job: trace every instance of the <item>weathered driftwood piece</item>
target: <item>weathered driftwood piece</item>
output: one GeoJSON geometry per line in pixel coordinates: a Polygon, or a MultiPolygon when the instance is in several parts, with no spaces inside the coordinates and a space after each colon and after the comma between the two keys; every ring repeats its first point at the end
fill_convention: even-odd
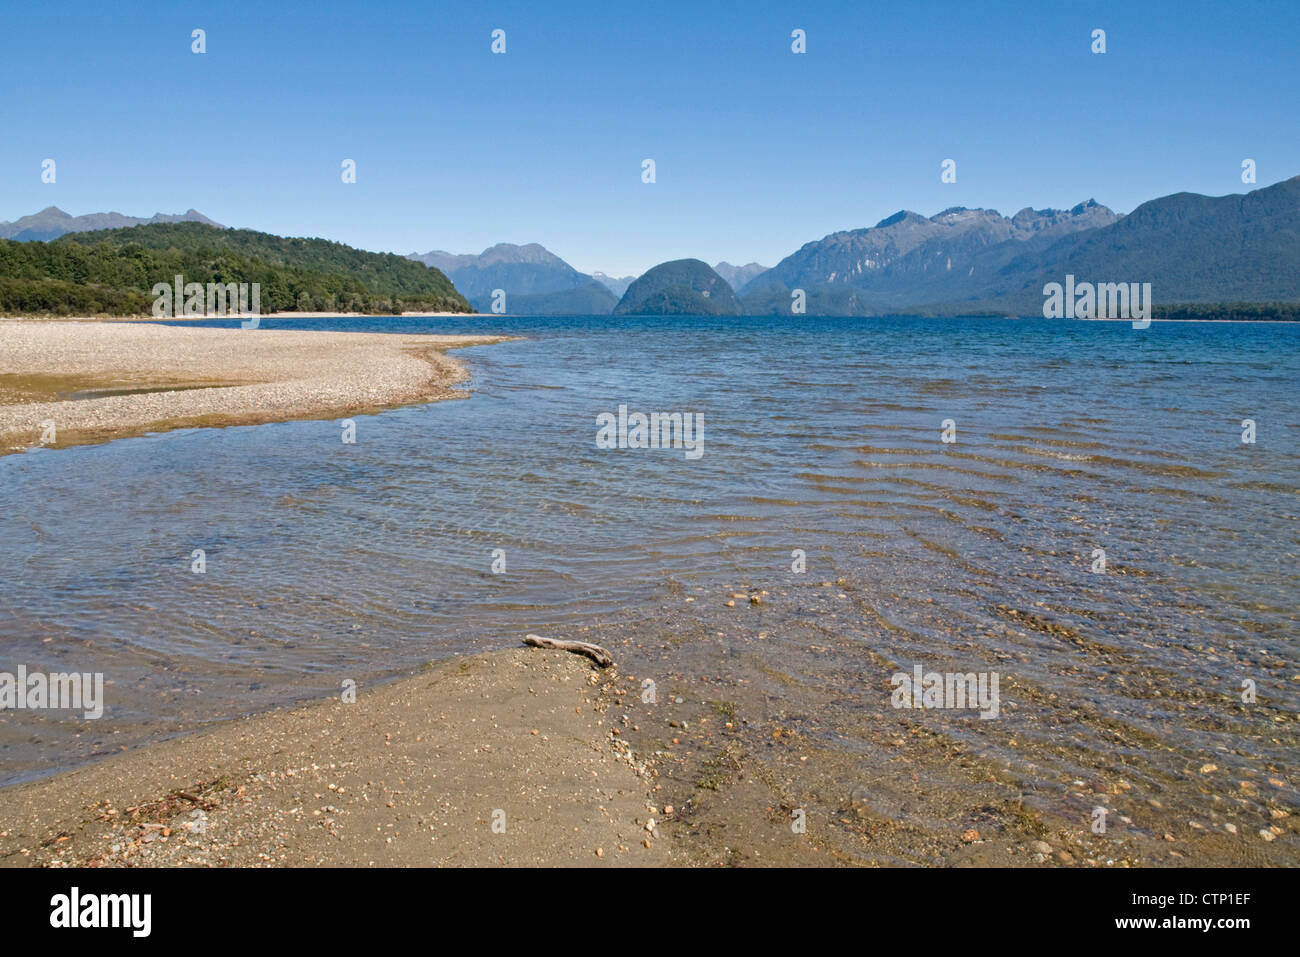
{"type": "Polygon", "coordinates": [[[524,639],[525,644],[537,647],[571,652],[589,657],[601,667],[608,667],[613,665],[613,658],[606,650],[597,645],[582,641],[546,638],[535,634],[527,634],[524,639]]]}

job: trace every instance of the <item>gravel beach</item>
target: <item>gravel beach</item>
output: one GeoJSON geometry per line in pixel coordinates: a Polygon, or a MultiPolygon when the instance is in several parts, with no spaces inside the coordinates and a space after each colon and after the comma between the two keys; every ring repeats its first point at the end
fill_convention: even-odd
{"type": "Polygon", "coordinates": [[[120,322],[0,320],[0,455],[35,446],[66,446],[182,427],[236,425],[302,419],[331,418],[459,395],[451,387],[466,378],[464,367],[444,354],[447,349],[502,341],[502,337],[457,336],[196,328],[120,322]]]}

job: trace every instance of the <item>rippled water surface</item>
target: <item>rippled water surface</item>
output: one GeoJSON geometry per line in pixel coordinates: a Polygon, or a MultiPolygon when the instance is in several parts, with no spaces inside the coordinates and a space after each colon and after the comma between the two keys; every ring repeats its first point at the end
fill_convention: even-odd
{"type": "Polygon", "coordinates": [[[1300,327],[1281,325],[1066,323],[1048,321],[628,318],[263,321],[264,327],[420,332],[510,332],[523,340],[459,351],[473,372],[468,398],[356,418],[356,445],[342,444],[337,420],[186,431],[0,458],[0,669],[104,671],[109,681],[105,718],[81,723],[58,713],[5,712],[0,719],[0,781],[31,776],[202,723],[397,673],[466,650],[515,645],[524,632],[602,636],[646,668],[670,653],[677,669],[714,667],[720,641],[734,674],[777,697],[816,687],[819,705],[801,717],[805,732],[847,752],[865,748],[854,713],[887,701],[895,668],[1000,672],[1000,719],[945,723],[944,730],[994,758],[1036,741],[1044,779],[1118,761],[1132,778],[1157,780],[1208,754],[1221,764],[1295,765],[1295,733],[1277,722],[1300,705],[1296,635],[1297,479],[1300,451],[1300,327]],[[633,411],[702,413],[705,454],[693,461],[678,450],[598,450],[595,417],[622,405],[633,411]],[[726,597],[766,589],[763,605],[725,608],[726,597]],[[1256,682],[1259,705],[1241,704],[1242,680],[1256,682]],[[206,574],[191,573],[191,550],[206,550],[206,574]],[[1256,421],[1257,443],[1242,443],[1242,419],[1256,421]],[[955,421],[956,442],[940,442],[942,420],[955,421]],[[505,549],[506,573],[492,573],[493,549],[505,549]],[[1105,549],[1107,573],[1091,572],[1096,548],[1105,549]],[[807,572],[792,572],[794,549],[806,552],[807,572]]]}

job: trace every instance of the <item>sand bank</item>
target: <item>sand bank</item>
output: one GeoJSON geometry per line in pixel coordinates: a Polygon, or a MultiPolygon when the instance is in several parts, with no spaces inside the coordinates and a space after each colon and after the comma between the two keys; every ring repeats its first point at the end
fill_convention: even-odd
{"type": "Polygon", "coordinates": [[[502,341],[503,337],[195,328],[139,323],[85,321],[45,322],[0,320],[0,454],[39,445],[62,446],[184,427],[232,425],[342,416],[461,395],[451,388],[468,376],[464,367],[444,354],[447,349],[502,341]]]}
{"type": "Polygon", "coordinates": [[[377,687],[358,686],[354,704],[336,700],[240,719],[200,733],[153,744],[70,772],[0,790],[0,866],[568,865],[648,865],[669,863],[669,844],[652,831],[654,774],[613,735],[609,705],[622,703],[614,670],[598,672],[584,659],[561,652],[519,648],[438,663],[417,675],[377,687]]]}

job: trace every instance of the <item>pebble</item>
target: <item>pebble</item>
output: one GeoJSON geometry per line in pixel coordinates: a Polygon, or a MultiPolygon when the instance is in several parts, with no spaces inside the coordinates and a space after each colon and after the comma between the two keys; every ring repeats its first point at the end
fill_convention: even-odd
{"type": "Polygon", "coordinates": [[[864,786],[860,786],[853,789],[850,795],[850,803],[853,810],[858,816],[865,816],[870,812],[869,804],[870,792],[868,788],[864,786]]]}
{"type": "Polygon", "coordinates": [[[1046,855],[1052,853],[1052,847],[1045,841],[1038,840],[1032,842],[1030,845],[1030,849],[1036,853],[1046,855]]]}

